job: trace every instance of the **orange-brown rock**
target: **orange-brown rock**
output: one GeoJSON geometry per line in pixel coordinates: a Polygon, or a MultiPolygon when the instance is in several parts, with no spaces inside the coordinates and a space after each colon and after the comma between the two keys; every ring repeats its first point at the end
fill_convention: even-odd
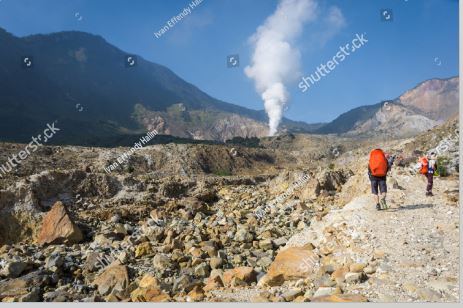
{"type": "Polygon", "coordinates": [[[350,265],[350,272],[359,273],[363,271],[366,266],[366,264],[362,263],[355,263],[350,265]]]}
{"type": "Polygon", "coordinates": [[[130,295],[132,302],[167,302],[171,300],[171,297],[166,293],[161,290],[158,280],[154,277],[146,273],[140,281],[138,285],[138,288],[132,291],[130,295]]]}
{"type": "Polygon", "coordinates": [[[209,277],[204,288],[204,291],[208,291],[224,287],[224,284],[221,277],[218,275],[213,276],[209,277]]]}
{"type": "Polygon", "coordinates": [[[311,299],[312,302],[368,302],[367,298],[361,295],[349,294],[332,294],[334,295],[329,295],[316,297],[311,299]]]}
{"type": "Polygon", "coordinates": [[[225,286],[230,286],[234,278],[236,278],[248,284],[253,283],[251,282],[256,282],[257,274],[252,267],[236,267],[238,268],[231,269],[224,272],[223,277],[223,281],[225,286]]]}
{"type": "Polygon", "coordinates": [[[143,242],[136,247],[135,252],[135,257],[138,258],[138,257],[142,257],[151,253],[152,252],[152,248],[150,242],[143,242]]]}
{"type": "Polygon", "coordinates": [[[146,288],[148,289],[139,288],[134,290],[131,294],[131,298],[132,302],[168,302],[172,299],[169,295],[158,288],[146,288]]]}
{"type": "Polygon", "coordinates": [[[266,291],[263,291],[256,295],[252,297],[251,297],[250,301],[254,303],[271,302],[270,297],[272,297],[272,294],[266,291]]]}
{"type": "Polygon", "coordinates": [[[309,278],[314,277],[318,269],[319,257],[309,249],[306,247],[291,247],[287,249],[279,252],[272,264],[270,266],[268,272],[259,282],[259,286],[280,286],[284,281],[309,278]]]}
{"type": "Polygon", "coordinates": [[[105,271],[96,277],[92,284],[97,285],[97,289],[101,296],[107,295],[113,291],[117,292],[122,293],[127,289],[129,282],[127,267],[123,265],[114,265],[107,267],[105,271]]]}
{"type": "Polygon", "coordinates": [[[71,244],[80,242],[83,238],[81,230],[74,224],[62,202],[56,202],[48,213],[43,218],[41,230],[37,240],[38,244],[71,244]]]}
{"type": "Polygon", "coordinates": [[[384,258],[385,254],[385,252],[381,250],[375,250],[373,254],[374,258],[376,259],[380,259],[384,258]]]}
{"type": "Polygon", "coordinates": [[[204,290],[199,286],[195,286],[188,294],[188,301],[199,302],[203,300],[205,296],[204,294],[204,290]]]}
{"type": "Polygon", "coordinates": [[[131,298],[132,302],[168,302],[172,299],[169,295],[158,288],[154,288],[142,289],[139,288],[134,290],[131,294],[131,298]]]}
{"type": "Polygon", "coordinates": [[[349,272],[349,268],[346,266],[336,269],[331,275],[331,279],[335,281],[335,282],[339,284],[345,281],[345,277],[348,272],[349,272]]]}
{"type": "Polygon", "coordinates": [[[156,288],[160,287],[159,281],[154,277],[148,274],[145,274],[138,284],[139,288],[156,288]]]}

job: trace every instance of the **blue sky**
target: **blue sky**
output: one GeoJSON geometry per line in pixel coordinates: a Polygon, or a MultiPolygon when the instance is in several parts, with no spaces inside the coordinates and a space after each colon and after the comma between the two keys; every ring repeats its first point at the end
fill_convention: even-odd
{"type": "MultiPolygon", "coordinates": [[[[320,63],[325,63],[336,54],[340,46],[350,42],[357,33],[366,33],[368,43],[341,63],[334,71],[304,93],[297,87],[299,79],[287,85],[291,96],[290,105],[285,114],[288,118],[310,122],[326,122],[355,107],[394,98],[422,81],[432,78],[445,78],[458,75],[458,0],[317,0],[320,14],[316,20],[306,25],[296,44],[301,52],[301,74],[306,75],[314,72],[320,63]],[[335,31],[326,26],[326,13],[333,5],[340,9],[345,25],[335,31]],[[380,9],[392,9],[393,22],[383,22],[380,18],[380,9]]],[[[263,103],[255,90],[253,81],[246,77],[244,67],[250,64],[252,49],[248,39],[276,8],[278,0],[205,0],[187,17],[158,39],[153,35],[173,16],[179,14],[191,1],[181,0],[0,0],[0,27],[18,36],[67,30],[80,30],[103,36],[108,42],[130,53],[138,54],[151,61],[167,66],[182,78],[218,99],[255,109],[263,109],[263,103]],[[239,68],[227,68],[226,56],[239,53],[241,63],[239,68]]]]}

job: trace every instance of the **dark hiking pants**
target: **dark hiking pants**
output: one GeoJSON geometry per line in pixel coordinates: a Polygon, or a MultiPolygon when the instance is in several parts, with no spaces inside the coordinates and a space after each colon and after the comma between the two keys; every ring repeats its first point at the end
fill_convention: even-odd
{"type": "Polygon", "coordinates": [[[428,173],[427,175],[426,173],[427,181],[427,186],[426,191],[428,192],[432,192],[433,184],[433,175],[432,173],[428,173]]]}

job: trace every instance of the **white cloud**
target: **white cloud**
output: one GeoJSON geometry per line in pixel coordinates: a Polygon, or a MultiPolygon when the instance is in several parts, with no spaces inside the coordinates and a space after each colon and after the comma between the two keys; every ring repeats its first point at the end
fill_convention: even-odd
{"type": "Polygon", "coordinates": [[[324,46],[327,42],[337,34],[340,30],[346,26],[346,21],[344,16],[341,10],[337,6],[333,6],[328,9],[327,15],[323,22],[322,29],[316,37],[319,42],[320,42],[320,46],[324,46]]]}

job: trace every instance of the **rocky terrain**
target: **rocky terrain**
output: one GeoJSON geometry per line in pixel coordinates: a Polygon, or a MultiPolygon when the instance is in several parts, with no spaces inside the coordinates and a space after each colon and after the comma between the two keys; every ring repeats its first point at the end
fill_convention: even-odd
{"type": "MultiPolygon", "coordinates": [[[[128,148],[93,148],[61,146],[42,147],[13,171],[0,178],[0,300],[4,302],[25,301],[129,301],[133,302],[194,301],[304,302],[309,301],[362,302],[366,301],[399,302],[417,301],[454,302],[459,300],[459,230],[458,143],[454,137],[458,123],[455,119],[416,138],[385,141],[380,147],[398,156],[389,178],[388,210],[375,211],[366,170],[369,150],[374,146],[370,140],[300,135],[287,135],[262,139],[258,148],[223,145],[173,144],[150,146],[136,151],[122,167],[109,173],[104,170],[128,148]],[[435,197],[424,197],[425,182],[423,177],[410,171],[419,155],[439,145],[446,137],[448,146],[439,153],[448,176],[435,178],[435,197]]],[[[25,145],[4,143],[0,147],[0,163],[21,149],[25,145]]]]}

